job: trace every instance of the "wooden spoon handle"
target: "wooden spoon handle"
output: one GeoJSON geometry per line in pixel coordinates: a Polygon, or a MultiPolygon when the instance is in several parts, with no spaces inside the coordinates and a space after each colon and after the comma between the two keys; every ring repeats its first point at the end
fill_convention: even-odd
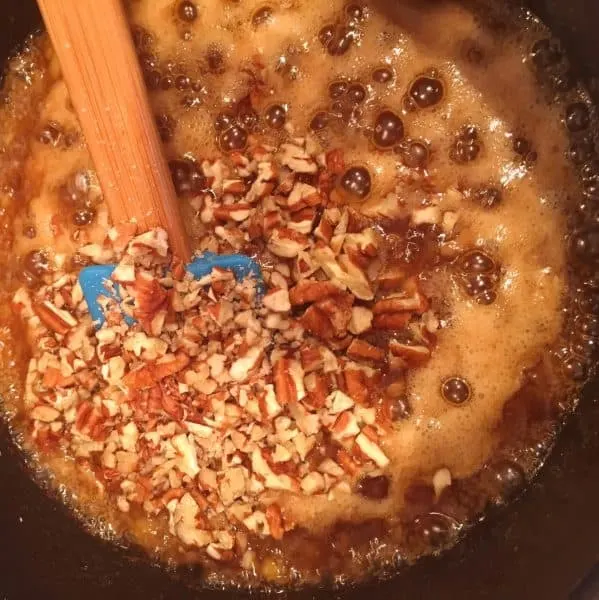
{"type": "Polygon", "coordinates": [[[61,65],[63,74],[83,131],[114,223],[135,220],[143,231],[158,226],[167,230],[173,252],[186,263],[190,260],[191,252],[170,174],[162,149],[126,18],[120,0],[37,0],[61,65]]]}

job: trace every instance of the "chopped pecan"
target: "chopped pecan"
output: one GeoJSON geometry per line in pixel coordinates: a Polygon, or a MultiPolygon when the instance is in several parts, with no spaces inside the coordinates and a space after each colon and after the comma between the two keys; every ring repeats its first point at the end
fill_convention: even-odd
{"type": "Polygon", "coordinates": [[[308,207],[312,207],[320,205],[322,202],[322,198],[316,188],[310,185],[300,182],[296,182],[286,202],[287,208],[293,213],[308,207]]]}
{"type": "Polygon", "coordinates": [[[391,330],[399,330],[404,328],[410,322],[411,314],[407,312],[402,313],[384,313],[375,316],[372,323],[374,329],[391,330]]]}
{"type": "Polygon", "coordinates": [[[406,367],[413,367],[420,366],[430,358],[431,352],[428,347],[420,345],[412,345],[401,343],[396,340],[391,340],[389,344],[389,351],[395,356],[403,359],[406,367]]]}
{"type": "Polygon", "coordinates": [[[184,412],[182,405],[182,400],[183,398],[179,391],[178,383],[175,378],[171,376],[166,378],[160,382],[160,385],[155,388],[155,392],[160,394],[162,407],[167,414],[176,420],[183,420],[184,412]]]}
{"type": "Polygon", "coordinates": [[[379,468],[384,468],[389,464],[389,460],[380,447],[377,442],[372,439],[372,436],[366,434],[363,430],[356,438],[355,442],[361,452],[374,462],[379,468]]]}
{"type": "Polygon", "coordinates": [[[336,453],[335,460],[341,467],[344,471],[348,473],[352,476],[354,476],[358,474],[360,470],[360,464],[356,457],[352,457],[345,449],[339,448],[336,453]]]}
{"type": "Polygon", "coordinates": [[[260,347],[253,347],[248,349],[245,354],[233,362],[229,371],[231,378],[235,381],[241,382],[246,380],[254,369],[258,366],[263,356],[263,349],[260,347]]]}
{"type": "Polygon", "coordinates": [[[310,245],[310,241],[305,235],[291,229],[283,227],[274,229],[268,242],[268,249],[277,256],[285,258],[292,258],[298,255],[301,251],[306,249],[310,245]]]}
{"type": "Polygon", "coordinates": [[[302,316],[299,320],[304,329],[323,340],[331,339],[334,335],[333,325],[327,315],[315,305],[311,305],[302,316]]]}
{"type": "Polygon", "coordinates": [[[291,308],[289,291],[287,289],[277,288],[271,288],[263,298],[263,304],[270,310],[274,312],[288,312],[291,308]]]}
{"type": "Polygon", "coordinates": [[[373,314],[371,310],[362,306],[353,306],[351,316],[348,328],[351,333],[355,335],[359,335],[367,331],[371,328],[373,319],[373,314]]]}
{"type": "Polygon", "coordinates": [[[333,236],[334,230],[334,225],[326,213],[322,215],[322,216],[317,226],[314,231],[314,236],[328,244],[331,240],[333,236]]]}
{"type": "Polygon", "coordinates": [[[340,148],[336,148],[327,152],[326,157],[326,162],[327,170],[336,175],[341,175],[345,170],[344,150],[340,148]]]}
{"type": "Polygon", "coordinates": [[[358,404],[367,405],[369,400],[369,388],[367,379],[365,374],[362,370],[347,368],[344,372],[344,380],[348,395],[358,404]]]}
{"type": "Polygon", "coordinates": [[[251,213],[252,207],[250,204],[244,203],[237,203],[235,204],[218,206],[214,207],[214,218],[223,221],[229,221],[242,222],[249,218],[251,213]]]}
{"type": "Polygon", "coordinates": [[[386,266],[378,276],[377,280],[379,285],[379,290],[384,291],[396,290],[396,289],[400,288],[406,277],[405,271],[399,266],[390,264],[386,266]]]}
{"type": "Polygon", "coordinates": [[[300,350],[301,361],[303,369],[307,373],[321,369],[324,364],[324,358],[321,347],[311,345],[309,346],[303,346],[300,350]]]}
{"type": "Polygon", "coordinates": [[[286,358],[280,358],[274,365],[273,370],[276,399],[281,406],[285,406],[296,401],[298,397],[296,387],[293,379],[290,373],[291,360],[286,358]]]}
{"type": "Polygon", "coordinates": [[[31,410],[30,415],[31,418],[45,423],[50,423],[56,421],[60,416],[60,412],[54,408],[49,406],[42,405],[38,405],[31,410]]]}
{"type": "Polygon", "coordinates": [[[328,297],[317,302],[314,306],[326,315],[330,320],[335,336],[340,337],[346,333],[348,328],[352,313],[352,308],[354,297],[348,293],[340,293],[333,297],[328,297]]]}
{"type": "Polygon", "coordinates": [[[154,318],[160,311],[168,309],[169,303],[169,299],[168,292],[162,287],[157,279],[145,277],[138,275],[131,289],[136,301],[134,311],[134,316],[142,325],[147,332],[151,332],[151,325],[154,318]]]}
{"type": "Polygon", "coordinates": [[[304,477],[301,482],[301,488],[304,493],[308,495],[313,495],[325,491],[325,480],[322,474],[315,472],[311,472],[304,477]]]}
{"type": "Polygon", "coordinates": [[[285,532],[281,510],[278,504],[273,503],[267,507],[265,514],[266,518],[272,537],[277,540],[282,539],[285,532]]]}
{"type": "Polygon", "coordinates": [[[43,324],[50,329],[61,335],[65,335],[69,330],[77,325],[77,320],[66,310],[57,308],[54,304],[48,301],[44,301],[40,303],[34,303],[32,306],[34,312],[40,319],[43,324]]]}
{"type": "Polygon", "coordinates": [[[184,353],[179,351],[172,355],[167,355],[154,365],[153,374],[156,381],[159,381],[164,378],[177,373],[189,365],[191,359],[184,353]]]}
{"type": "Polygon", "coordinates": [[[291,305],[295,306],[315,302],[326,298],[330,296],[336,296],[343,292],[337,285],[329,281],[316,281],[303,279],[289,291],[289,297],[291,305]]]}
{"type": "Polygon", "coordinates": [[[307,403],[314,408],[321,408],[325,405],[329,390],[328,378],[323,375],[316,373],[311,373],[306,376],[305,381],[307,392],[307,403]]]}
{"type": "Polygon", "coordinates": [[[357,419],[351,411],[345,411],[340,413],[331,428],[331,432],[334,439],[342,439],[352,437],[354,437],[361,432],[357,422],[357,419]]]}
{"type": "Polygon", "coordinates": [[[75,376],[71,375],[65,377],[59,369],[48,367],[43,374],[42,384],[46,389],[51,389],[59,387],[62,388],[70,387],[76,384],[75,376]]]}
{"type": "Polygon", "coordinates": [[[354,338],[347,350],[347,355],[351,358],[358,360],[370,360],[378,362],[385,360],[385,352],[383,349],[373,345],[359,338],[354,338]]]}
{"type": "Polygon", "coordinates": [[[417,292],[415,295],[408,297],[401,295],[394,295],[377,301],[372,308],[374,315],[377,315],[387,313],[394,313],[410,311],[420,314],[424,313],[428,308],[428,303],[425,297],[421,294],[417,292]]]}
{"type": "Polygon", "coordinates": [[[120,252],[124,251],[137,232],[137,223],[120,223],[111,228],[108,232],[108,237],[110,240],[115,251],[120,252]]]}

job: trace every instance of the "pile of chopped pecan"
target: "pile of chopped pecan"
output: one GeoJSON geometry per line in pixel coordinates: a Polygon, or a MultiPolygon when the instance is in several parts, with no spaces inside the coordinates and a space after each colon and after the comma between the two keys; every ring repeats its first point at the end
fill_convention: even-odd
{"type": "Polygon", "coordinates": [[[27,324],[33,354],[27,374],[25,402],[33,436],[42,450],[63,450],[96,475],[99,484],[124,513],[139,508],[151,515],[167,514],[171,531],[184,545],[202,547],[213,560],[252,561],[247,533],[279,539],[296,524],[281,508],[281,494],[335,496],[356,493],[363,478],[382,476],[389,466],[384,439],[394,426],[402,381],[385,382],[382,373],[400,374],[421,365],[431,356],[438,322],[416,280],[386,266],[382,236],[348,206],[334,201],[330,181],[343,167],[340,154],[318,155],[307,140],[296,140],[278,149],[254,146],[247,156],[233,155],[232,165],[219,161],[202,164],[211,191],[191,200],[204,227],[199,247],[222,252],[256,250],[268,289],[260,298],[253,280],[237,281],[231,271],[217,270],[197,281],[170,257],[166,235],[161,229],[136,235],[134,224],[111,229],[104,245],[83,246],[80,252],[99,264],[118,260],[112,279],[123,300],[118,304],[108,296],[103,303],[106,320],[99,330],[93,326],[75,274],[55,269],[38,289],[21,288],[14,297],[15,307],[27,324]]]}

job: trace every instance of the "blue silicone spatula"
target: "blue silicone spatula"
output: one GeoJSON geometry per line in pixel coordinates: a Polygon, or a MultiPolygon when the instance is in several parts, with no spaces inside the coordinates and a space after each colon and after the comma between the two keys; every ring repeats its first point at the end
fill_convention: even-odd
{"type": "MultiPolygon", "coordinates": [[[[178,202],[155,123],[124,10],[122,0],[37,0],[61,65],[61,69],[89,149],[113,223],[136,222],[139,233],[159,226],[167,231],[172,252],[184,263],[188,263],[187,270],[197,277],[205,276],[214,267],[230,268],[238,278],[254,275],[260,287],[262,280],[259,265],[244,255],[204,255],[191,261],[191,249],[179,209],[178,202]]],[[[103,317],[97,298],[108,293],[104,285],[116,266],[102,265],[82,269],[79,279],[92,317],[101,325],[103,317]]]]}
{"type": "MultiPolygon", "coordinates": [[[[237,254],[220,255],[207,252],[196,258],[185,267],[197,280],[207,275],[216,267],[231,270],[238,281],[249,277],[255,280],[259,297],[264,293],[264,285],[260,267],[256,261],[245,255],[237,254]]],[[[117,265],[99,265],[82,268],[79,274],[79,280],[92,320],[97,327],[101,327],[104,322],[104,314],[99,299],[108,296],[120,300],[118,286],[105,286],[117,265]]],[[[134,320],[130,316],[125,316],[126,322],[130,325],[134,324],[134,320]]]]}

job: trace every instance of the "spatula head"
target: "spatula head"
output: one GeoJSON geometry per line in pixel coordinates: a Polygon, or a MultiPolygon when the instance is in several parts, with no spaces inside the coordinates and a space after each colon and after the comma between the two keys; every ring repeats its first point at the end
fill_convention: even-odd
{"type": "MultiPolygon", "coordinates": [[[[253,278],[256,282],[258,294],[262,295],[264,291],[264,283],[260,267],[257,262],[247,256],[238,254],[222,255],[207,252],[195,258],[186,268],[195,278],[199,279],[211,273],[214,268],[219,268],[231,270],[239,281],[249,277],[253,278]]],[[[108,288],[106,284],[110,279],[116,265],[98,265],[83,268],[79,274],[79,280],[88,309],[94,323],[99,328],[104,322],[104,316],[102,308],[98,300],[102,297],[111,297],[120,301],[118,285],[114,284],[108,288]]],[[[126,315],[125,320],[130,325],[136,321],[126,315]]]]}

